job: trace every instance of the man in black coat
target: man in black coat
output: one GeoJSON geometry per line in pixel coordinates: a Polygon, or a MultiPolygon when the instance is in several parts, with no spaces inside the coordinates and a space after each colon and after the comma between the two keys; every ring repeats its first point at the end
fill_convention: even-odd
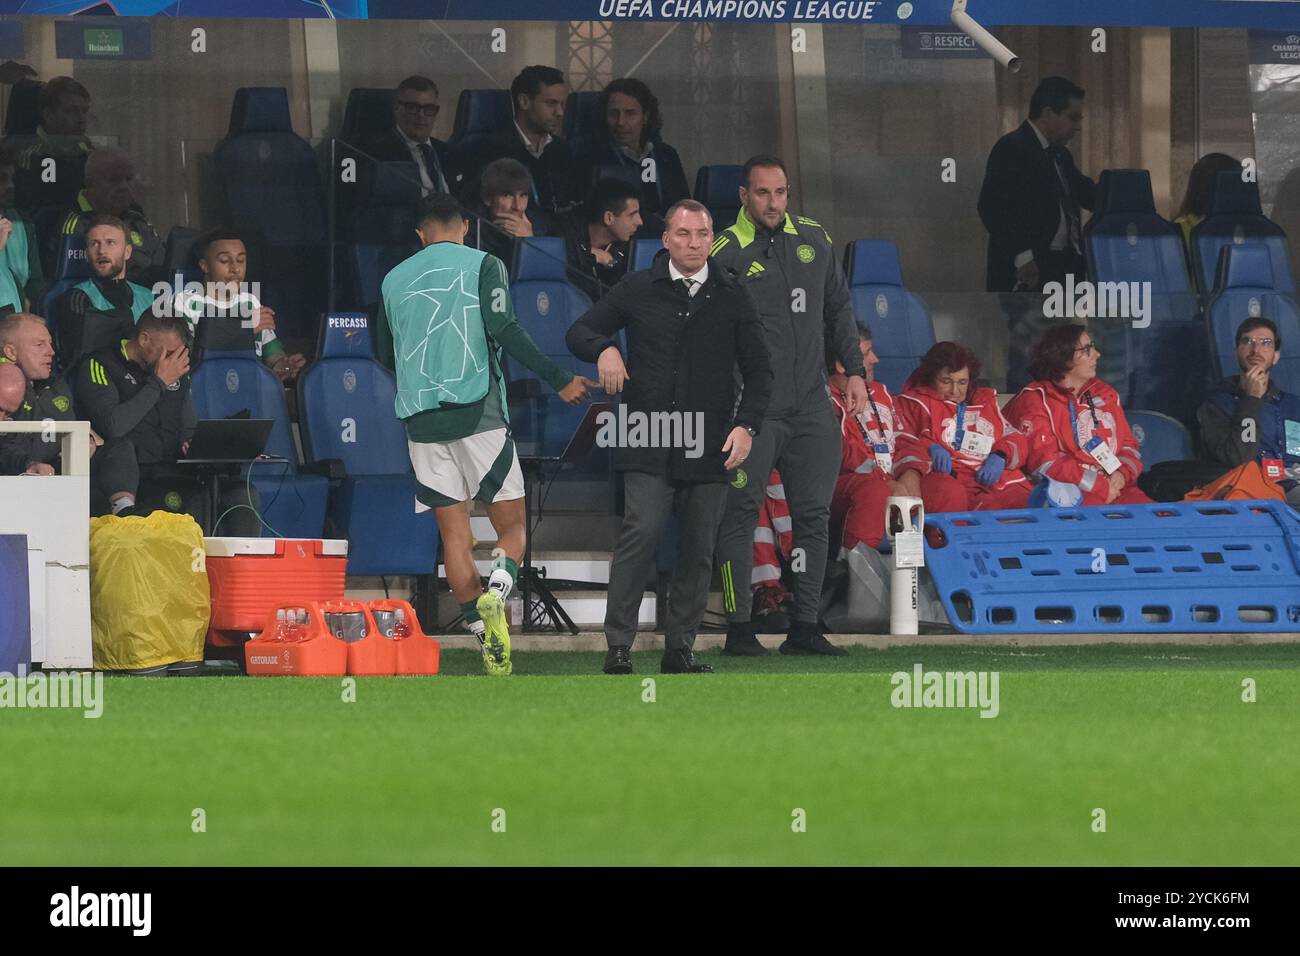
{"type": "Polygon", "coordinates": [[[1066,145],[1081,128],[1084,90],[1061,76],[1044,77],[1031,97],[1029,120],[997,141],[990,155],[978,203],[979,215],[989,234],[986,280],[988,291],[1039,291],[1047,281],[1063,282],[1065,274],[1072,273],[1081,281],[1086,275],[1079,209],[1093,210],[1096,184],[1078,170],[1066,145]]]}
{"type": "Polygon", "coordinates": [[[360,137],[352,146],[362,154],[363,164],[386,162],[412,162],[421,182],[421,196],[439,192],[452,192],[456,181],[450,174],[446,144],[431,136],[440,110],[438,86],[431,79],[413,74],[402,81],[395,91],[393,125],[383,130],[360,137]]]}
{"type": "Polygon", "coordinates": [[[663,524],[675,509],[679,516],[679,552],[669,592],[662,673],[699,673],[713,670],[693,657],[693,641],[707,603],[714,546],[726,499],[730,471],[744,462],[763,420],[772,387],[772,372],[756,307],[748,292],[708,255],[714,237],[709,213],[699,202],[685,200],[668,209],[665,247],[650,269],[628,274],[569,330],[566,344],[580,359],[597,362],[602,386],[611,394],[625,392],[623,404],[603,422],[597,443],[616,447],[615,465],[624,473],[626,511],[610,574],[605,630],[609,647],[603,670],[614,675],[632,673],[631,652],[645,583],[649,579],[663,524]],[[734,371],[738,366],[744,384],[737,409],[734,371]],[[626,363],[615,338],[621,329],[627,333],[626,363]]]}

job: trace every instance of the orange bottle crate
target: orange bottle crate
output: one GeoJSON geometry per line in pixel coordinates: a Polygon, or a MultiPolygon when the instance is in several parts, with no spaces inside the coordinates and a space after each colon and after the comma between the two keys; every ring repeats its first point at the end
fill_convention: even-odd
{"type": "Polygon", "coordinates": [[[396,674],[405,676],[434,675],[438,673],[440,657],[440,643],[424,633],[411,605],[407,601],[388,599],[370,601],[368,606],[377,629],[396,647],[396,674]],[[397,629],[399,620],[404,622],[410,633],[403,635],[392,633],[397,629]]]}
{"type": "Polygon", "coordinates": [[[331,634],[323,614],[323,606],[313,601],[286,601],[274,606],[262,624],[260,635],[247,641],[244,646],[246,672],[251,676],[342,676],[347,673],[348,645],[331,634]]]}

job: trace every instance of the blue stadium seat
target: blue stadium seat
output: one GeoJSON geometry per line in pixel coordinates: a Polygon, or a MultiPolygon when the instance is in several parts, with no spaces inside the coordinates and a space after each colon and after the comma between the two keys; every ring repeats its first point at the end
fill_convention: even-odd
{"type": "MultiPolygon", "coordinates": [[[[595,365],[578,360],[566,347],[565,337],[569,327],[591,307],[590,299],[567,282],[564,241],[558,237],[522,239],[518,244],[511,294],[519,323],[544,353],[559,365],[575,373],[598,379],[595,365]]],[[[566,405],[544,384],[526,385],[536,381],[534,374],[506,357],[506,372],[511,391],[511,421],[520,453],[559,454],[575,431],[585,411],[584,407],[566,405]]]]}
{"type": "Polygon", "coordinates": [[[241,88],[235,92],[228,135],[214,148],[214,161],[222,198],[223,222],[256,240],[261,259],[252,264],[266,292],[264,299],[276,303],[278,325],[283,334],[309,336],[315,332],[315,318],[324,308],[327,285],[326,225],[324,201],[316,154],[292,129],[286,91],[282,88],[241,88]]]}
{"type": "Polygon", "coordinates": [[[592,141],[604,131],[605,123],[598,110],[602,93],[598,91],[574,91],[569,94],[566,100],[563,130],[563,137],[569,141],[575,155],[590,145],[592,141]]]}
{"type": "Polygon", "coordinates": [[[1197,282],[1204,294],[1213,292],[1221,250],[1225,245],[1238,245],[1248,241],[1260,242],[1268,249],[1276,291],[1295,294],[1296,288],[1290,266],[1286,234],[1280,227],[1262,214],[1258,184],[1242,182],[1241,173],[1227,170],[1216,175],[1209,215],[1193,229],[1191,236],[1192,258],[1197,282]]]}
{"type": "Polygon", "coordinates": [[[331,521],[349,541],[348,573],[354,575],[432,574],[437,570],[438,529],[433,512],[414,513],[416,484],[407,450],[405,428],[394,412],[396,390],[395,377],[372,358],[366,314],[333,313],[324,317],[318,360],[300,376],[298,386],[301,431],[306,461],[341,460],[347,474],[335,490],[330,507],[331,521]]]}
{"type": "Polygon", "coordinates": [[[39,314],[47,318],[50,333],[58,356],[60,331],[53,317],[52,307],[55,301],[72,287],[93,275],[86,258],[84,236],[67,236],[62,240],[55,266],[54,278],[38,306],[39,314]]]}
{"type": "Polygon", "coordinates": [[[638,239],[634,241],[630,265],[631,271],[639,271],[650,267],[655,257],[664,247],[662,239],[638,239]]]}
{"type": "Polygon", "coordinates": [[[20,135],[34,135],[41,120],[39,100],[44,83],[35,79],[23,78],[12,86],[6,111],[3,132],[5,136],[20,135]]]}
{"type": "Polygon", "coordinates": [[[917,366],[921,357],[936,341],[929,310],[924,301],[903,286],[897,247],[891,240],[857,240],[849,243],[844,256],[855,317],[871,327],[873,334],[873,349],[880,360],[875,370],[875,377],[894,393],[899,392],[908,376],[917,366]]]}
{"type": "Polygon", "coordinates": [[[402,162],[375,163],[371,186],[352,223],[349,250],[352,273],[354,302],[359,307],[368,307],[378,301],[383,278],[393,267],[420,249],[415,230],[415,210],[421,196],[421,184],[414,164],[402,162]]]}
{"type": "Polygon", "coordinates": [[[345,143],[354,143],[369,134],[382,132],[394,126],[393,110],[396,92],[391,88],[354,88],[349,92],[339,136],[345,143]]]}
{"type": "Polygon", "coordinates": [[[734,224],[740,208],[739,191],[742,165],[706,165],[700,167],[697,172],[693,197],[708,208],[713,218],[713,230],[716,235],[734,224]]]}
{"type": "Polygon", "coordinates": [[[177,225],[172,227],[167,236],[164,265],[166,270],[165,281],[174,282],[176,273],[180,273],[184,281],[202,281],[202,276],[195,257],[195,246],[203,233],[201,229],[177,225]]]}
{"type": "Polygon", "coordinates": [[[1201,322],[1195,289],[1187,268],[1181,230],[1156,214],[1149,171],[1139,169],[1102,171],[1096,210],[1085,232],[1092,281],[1098,283],[1099,300],[1109,300],[1106,283],[1150,283],[1150,325],[1135,328],[1130,320],[1110,319],[1090,324],[1102,354],[1098,375],[1117,389],[1124,405],[1161,411],[1184,422],[1193,421],[1207,384],[1209,357],[1200,330],[1201,322]]]}
{"type": "Polygon", "coordinates": [[[252,482],[260,495],[264,522],[284,537],[299,538],[318,538],[323,534],[329,483],[323,476],[298,473],[298,459],[292,436],[283,385],[251,352],[206,352],[202,363],[192,376],[192,393],[199,419],[224,418],[247,410],[253,418],[274,420],[265,453],[285,458],[287,463],[262,462],[251,464],[252,482]]]}
{"type": "Polygon", "coordinates": [[[511,122],[513,113],[509,91],[500,89],[466,89],[461,92],[458,100],[452,135],[448,145],[459,152],[472,153],[480,143],[511,122]]]}
{"type": "Polygon", "coordinates": [[[1194,451],[1191,433],[1180,421],[1159,412],[1144,410],[1134,410],[1125,413],[1131,428],[1138,443],[1144,469],[1165,461],[1183,461],[1193,458],[1194,451]]]}
{"type": "Polygon", "coordinates": [[[1281,358],[1271,373],[1271,378],[1280,388],[1293,393],[1300,392],[1300,355],[1290,343],[1300,344],[1300,308],[1293,296],[1274,290],[1272,251],[1260,242],[1223,246],[1214,292],[1207,303],[1206,318],[1212,356],[1219,376],[1233,375],[1239,371],[1235,356],[1235,332],[1245,318],[1260,316],[1270,319],[1277,327],[1284,346],[1281,358]]]}

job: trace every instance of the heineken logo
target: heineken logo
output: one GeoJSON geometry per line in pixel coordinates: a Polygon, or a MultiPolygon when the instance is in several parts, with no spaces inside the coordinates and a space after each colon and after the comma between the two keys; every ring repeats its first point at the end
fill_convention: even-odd
{"type": "Polygon", "coordinates": [[[125,53],[123,31],[120,29],[95,29],[84,32],[84,50],[87,55],[98,56],[121,56],[125,53]]]}

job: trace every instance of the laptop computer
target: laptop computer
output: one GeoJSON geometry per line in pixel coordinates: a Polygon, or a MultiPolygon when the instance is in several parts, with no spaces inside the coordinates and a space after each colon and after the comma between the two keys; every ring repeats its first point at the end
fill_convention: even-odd
{"type": "Polygon", "coordinates": [[[606,412],[613,412],[616,407],[615,403],[607,401],[598,401],[588,406],[582,419],[563,449],[555,454],[552,443],[524,442],[516,441],[516,450],[521,461],[526,459],[531,462],[565,462],[575,460],[583,455],[595,445],[601,423],[600,416],[606,412]],[[543,444],[548,447],[538,447],[543,444]]]}
{"type": "Polygon", "coordinates": [[[252,461],[262,456],[273,425],[273,419],[239,419],[199,420],[187,452],[179,461],[185,462],[225,462],[252,461]]]}

